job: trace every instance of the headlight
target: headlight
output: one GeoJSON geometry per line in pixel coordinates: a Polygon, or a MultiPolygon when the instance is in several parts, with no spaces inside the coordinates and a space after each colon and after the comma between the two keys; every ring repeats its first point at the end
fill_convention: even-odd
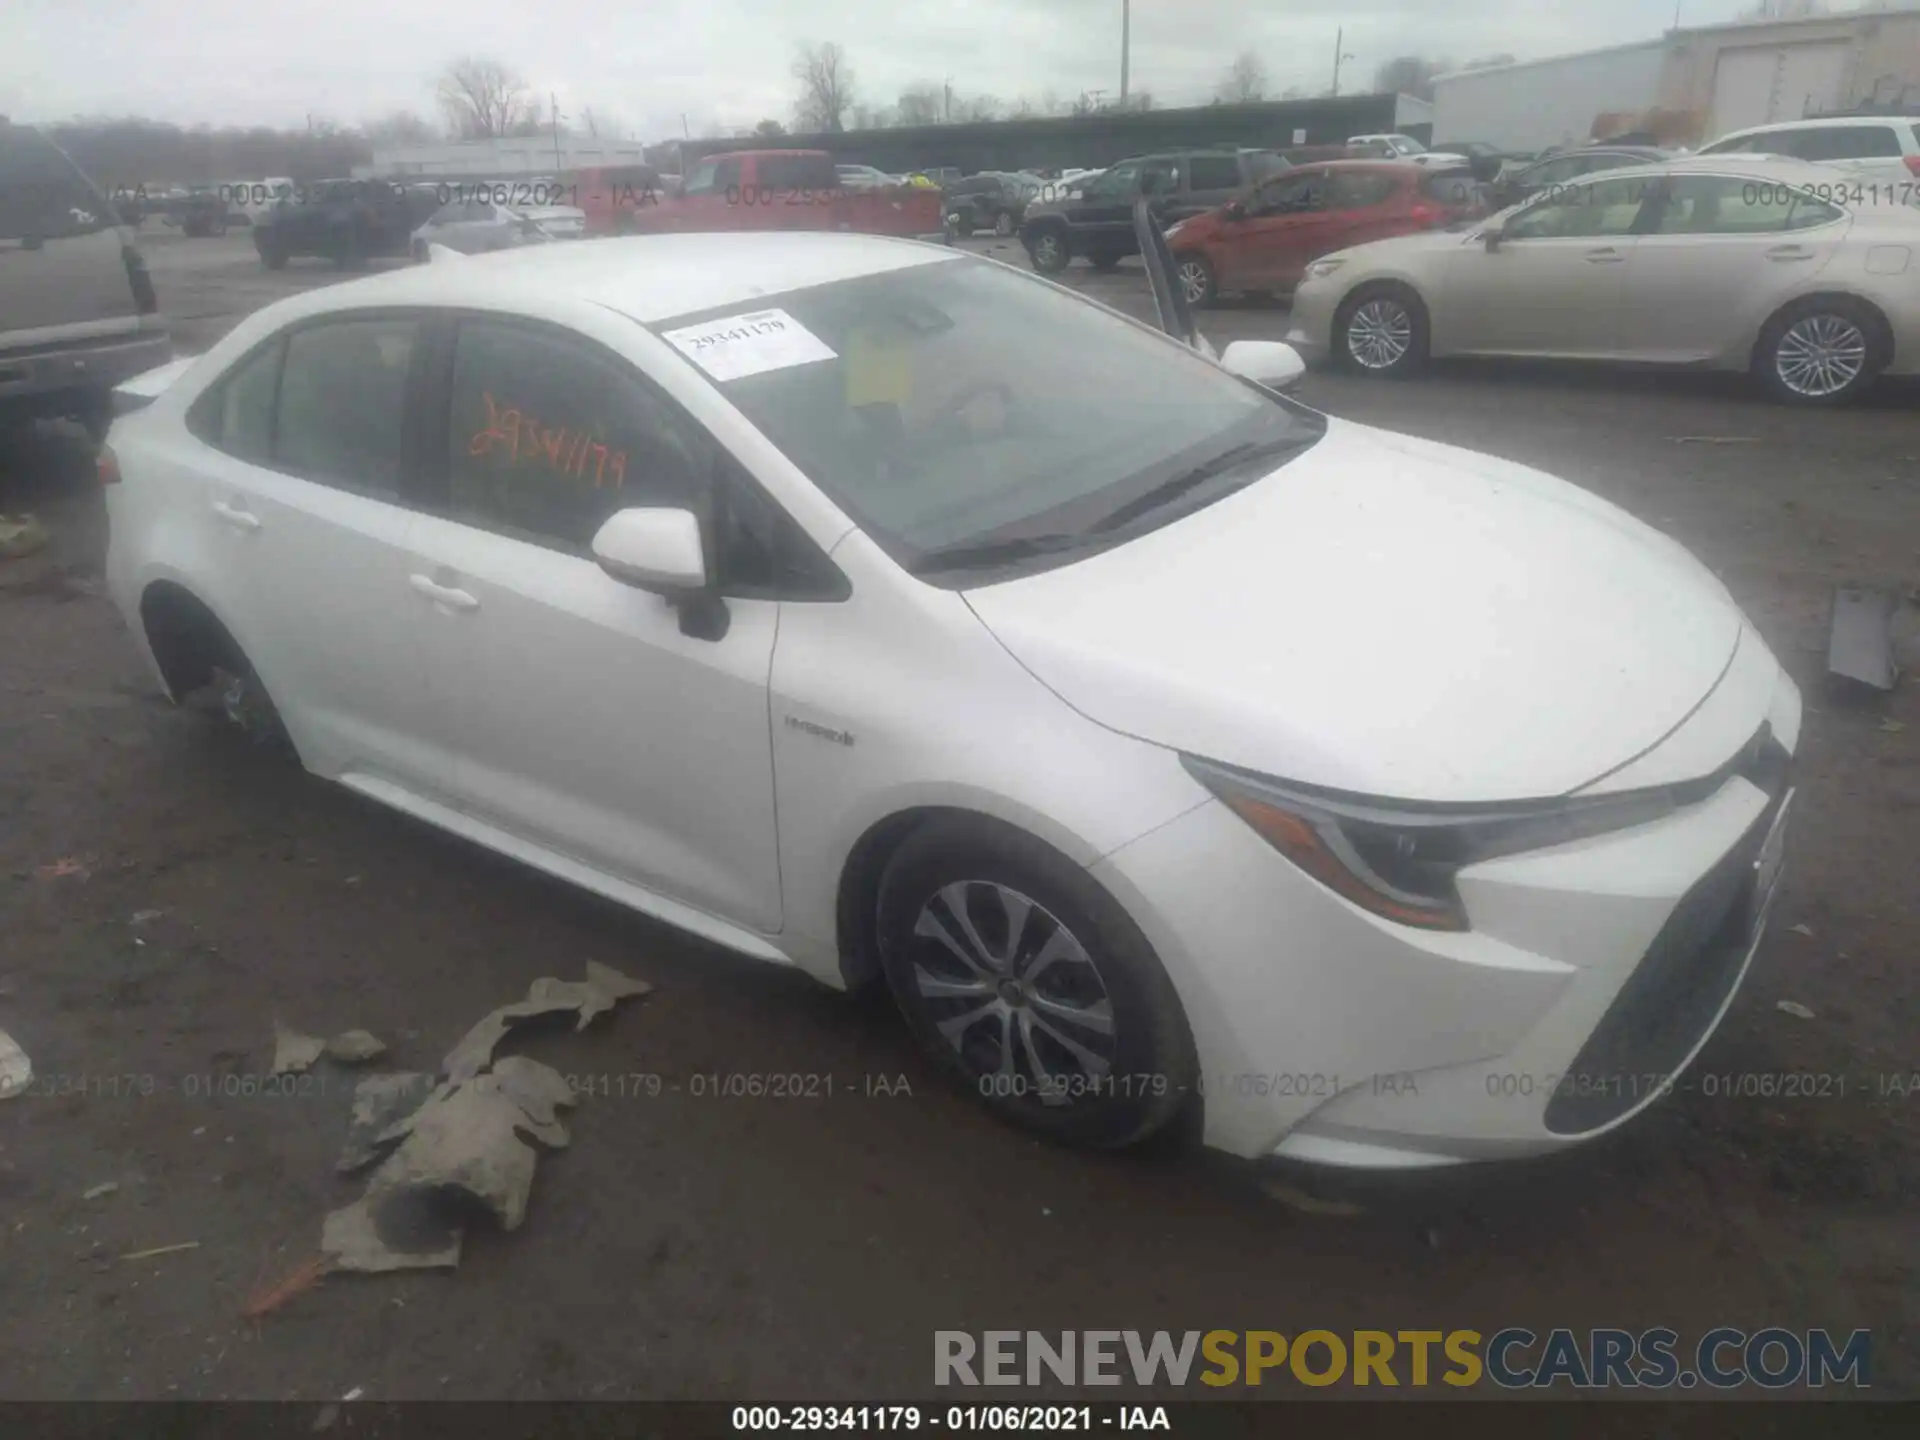
{"type": "Polygon", "coordinates": [[[1642,824],[1673,812],[1687,797],[1666,789],[1601,797],[1490,805],[1396,803],[1315,791],[1190,756],[1182,756],[1186,769],[1271,845],[1316,880],[1366,910],[1399,923],[1434,930],[1461,931],[1470,928],[1454,881],[1461,868],[1487,859],[1539,849],[1642,824]]]}
{"type": "Polygon", "coordinates": [[[1312,262],[1304,269],[1304,279],[1320,279],[1331,275],[1346,263],[1345,259],[1335,258],[1323,258],[1312,262]]]}

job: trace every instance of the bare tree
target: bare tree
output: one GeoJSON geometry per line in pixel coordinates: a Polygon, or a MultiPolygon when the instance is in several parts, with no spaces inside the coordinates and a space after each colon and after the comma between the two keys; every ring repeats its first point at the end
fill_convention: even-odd
{"type": "Polygon", "coordinates": [[[903,126],[917,126],[937,124],[942,120],[944,94],[941,85],[923,81],[909,85],[901,92],[897,100],[898,123],[903,126]]]}
{"type": "Polygon", "coordinates": [[[1288,87],[1282,94],[1281,99],[1287,101],[1293,101],[1311,98],[1311,92],[1308,86],[1294,85],[1288,87]]]}
{"type": "Polygon", "coordinates": [[[1231,64],[1216,91],[1217,98],[1226,103],[1255,103],[1265,97],[1268,80],[1265,67],[1251,48],[1240,53],[1231,64]]]}
{"type": "Polygon", "coordinates": [[[852,103],[854,75],[843,50],[835,41],[817,45],[803,46],[792,67],[793,77],[801,84],[801,95],[797,108],[798,124],[803,131],[822,132],[841,132],[845,128],[844,119],[852,103]]]}
{"type": "Polygon", "coordinates": [[[754,128],[752,133],[756,136],[763,138],[776,138],[786,134],[785,126],[778,119],[768,118],[760,121],[754,128]]]}
{"type": "Polygon", "coordinates": [[[537,126],[536,106],[521,77],[497,61],[466,56],[449,66],[438,83],[438,97],[452,133],[461,139],[490,138],[516,133],[530,117],[537,126]]]}
{"type": "Polygon", "coordinates": [[[1423,100],[1432,100],[1432,80],[1434,76],[1456,68],[1449,61],[1429,59],[1417,56],[1399,56],[1384,63],[1375,71],[1374,90],[1388,94],[1407,94],[1423,100]]]}
{"type": "Polygon", "coordinates": [[[364,123],[361,128],[368,140],[375,145],[388,147],[429,143],[438,138],[430,123],[412,111],[398,110],[378,119],[364,123]]]}

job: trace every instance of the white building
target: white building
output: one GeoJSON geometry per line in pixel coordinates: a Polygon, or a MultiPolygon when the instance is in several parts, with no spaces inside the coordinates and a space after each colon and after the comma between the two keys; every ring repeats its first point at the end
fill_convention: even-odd
{"type": "Polygon", "coordinates": [[[420,177],[504,178],[519,175],[549,175],[587,168],[644,163],[644,147],[639,141],[616,141],[589,137],[549,135],[376,148],[371,163],[354,167],[354,178],[393,179],[420,177]]]}
{"type": "Polygon", "coordinates": [[[1688,143],[1699,144],[1748,126],[1868,105],[1920,110],[1920,8],[1891,6],[1789,20],[1757,20],[1673,30],[1658,39],[1579,54],[1438,76],[1434,81],[1434,137],[1441,142],[1482,141],[1507,149],[1531,151],[1593,138],[1599,117],[1662,111],[1688,143]]]}

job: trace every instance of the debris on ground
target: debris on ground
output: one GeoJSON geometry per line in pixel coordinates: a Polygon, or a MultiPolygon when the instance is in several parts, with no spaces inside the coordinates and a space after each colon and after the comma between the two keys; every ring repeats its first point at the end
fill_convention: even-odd
{"type": "Polygon", "coordinates": [[[493,1057],[493,1050],[516,1025],[536,1018],[576,1014],[576,1031],[626,998],[647,994],[651,986],[589,961],[585,980],[536,979],[524,1001],[498,1008],[473,1026],[443,1061],[444,1080],[414,1072],[366,1077],[356,1086],[347,1142],[336,1168],[347,1174],[378,1161],[359,1200],[326,1216],[320,1245],[332,1268],[373,1273],[412,1268],[451,1268],[459,1263],[467,1218],[476,1207],[490,1213],[505,1231],[517,1229],[524,1222],[540,1148],[564,1148],[571,1139],[557,1112],[577,1102],[567,1080],[550,1066],[524,1056],[493,1057]]]}
{"type": "Polygon", "coordinates": [[[0,1101],[24,1092],[31,1081],[33,1072],[30,1059],[14,1039],[4,1031],[0,1029],[0,1101]]]}
{"type": "Polygon", "coordinates": [[[1776,1010],[1802,1020],[1811,1020],[1816,1018],[1814,1011],[1799,1002],[1788,1000],[1776,1001],[1776,1010]]]}
{"type": "Polygon", "coordinates": [[[365,1029],[354,1029],[333,1037],[325,1042],[323,1052],[326,1057],[338,1063],[352,1065],[368,1062],[386,1053],[387,1046],[365,1029]]]}
{"type": "Polygon", "coordinates": [[[290,1030],[276,1023],[275,1028],[275,1052],[272,1075],[279,1076],[304,1073],[316,1063],[325,1049],[326,1042],[321,1038],[309,1036],[290,1030]]]}
{"type": "Polygon", "coordinates": [[[1792,932],[1809,938],[1813,937],[1814,933],[1812,928],[1803,923],[1797,923],[1787,928],[1792,932]]]}
{"type": "Polygon", "coordinates": [[[1885,733],[1902,733],[1905,728],[1904,722],[1889,718],[1882,720],[1879,729],[1885,733]]]}
{"type": "Polygon", "coordinates": [[[1261,1183],[1262,1190],[1269,1196],[1300,1212],[1315,1215],[1348,1217],[1364,1214],[1363,1207],[1349,1201],[1317,1197],[1281,1179],[1270,1177],[1261,1183]]]}
{"type": "Polygon", "coordinates": [[[0,559],[20,558],[35,553],[47,545],[49,537],[44,526],[31,515],[0,516],[0,559]]]}
{"type": "Polygon", "coordinates": [[[81,1197],[83,1201],[92,1201],[115,1192],[120,1188],[118,1182],[108,1181],[96,1185],[84,1191],[81,1197]]]}
{"type": "Polygon", "coordinates": [[[201,1242],[195,1240],[161,1246],[124,1254],[119,1257],[122,1262],[136,1261],[195,1249],[199,1248],[201,1242]]]}
{"type": "Polygon", "coordinates": [[[37,868],[34,874],[41,879],[76,878],[84,880],[90,877],[90,868],[78,857],[68,856],[37,868]]]}
{"type": "Polygon", "coordinates": [[[258,1320],[278,1309],[292,1299],[319,1284],[334,1267],[331,1260],[324,1255],[314,1257],[298,1267],[278,1283],[255,1293],[242,1308],[243,1318],[258,1320]]]}
{"type": "Polygon", "coordinates": [[[1834,591],[1831,609],[1827,664],[1829,675],[1880,691],[1892,691],[1898,678],[1892,639],[1892,624],[1900,599],[1893,591],[1862,586],[1841,586],[1834,591]]]}
{"type": "Polygon", "coordinates": [[[145,909],[134,912],[129,918],[129,925],[138,927],[160,918],[164,915],[164,911],[157,909],[145,909]]]}
{"type": "Polygon", "coordinates": [[[400,1072],[362,1077],[355,1089],[347,1140],[336,1168],[341,1174],[351,1174],[382,1158],[391,1144],[385,1133],[417,1111],[434,1090],[434,1076],[420,1072],[400,1072]]]}

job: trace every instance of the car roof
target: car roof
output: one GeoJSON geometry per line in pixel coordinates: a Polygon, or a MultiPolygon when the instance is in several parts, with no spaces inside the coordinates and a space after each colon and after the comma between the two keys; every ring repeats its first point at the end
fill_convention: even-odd
{"type": "Polygon", "coordinates": [[[298,310],[315,315],[339,309],[411,304],[457,306],[470,301],[476,292],[497,293],[536,304],[542,299],[572,299],[598,304],[645,324],[861,276],[966,258],[965,252],[934,244],[853,233],[771,231],[606,237],[471,256],[397,270],[303,293],[298,310]]]}
{"type": "Polygon", "coordinates": [[[1581,184],[1666,175],[1717,174],[1813,189],[1817,195],[1821,186],[1845,185],[1858,177],[1845,163],[1832,164],[1766,154],[1734,153],[1675,157],[1593,173],[1583,178],[1581,184]]]}
{"type": "Polygon", "coordinates": [[[1879,123],[1896,127],[1920,124],[1920,115],[1871,114],[1867,115],[1818,117],[1776,121],[1730,131],[1711,142],[1716,144],[1728,138],[1764,131],[1839,128],[1852,127],[1879,123]]]}

